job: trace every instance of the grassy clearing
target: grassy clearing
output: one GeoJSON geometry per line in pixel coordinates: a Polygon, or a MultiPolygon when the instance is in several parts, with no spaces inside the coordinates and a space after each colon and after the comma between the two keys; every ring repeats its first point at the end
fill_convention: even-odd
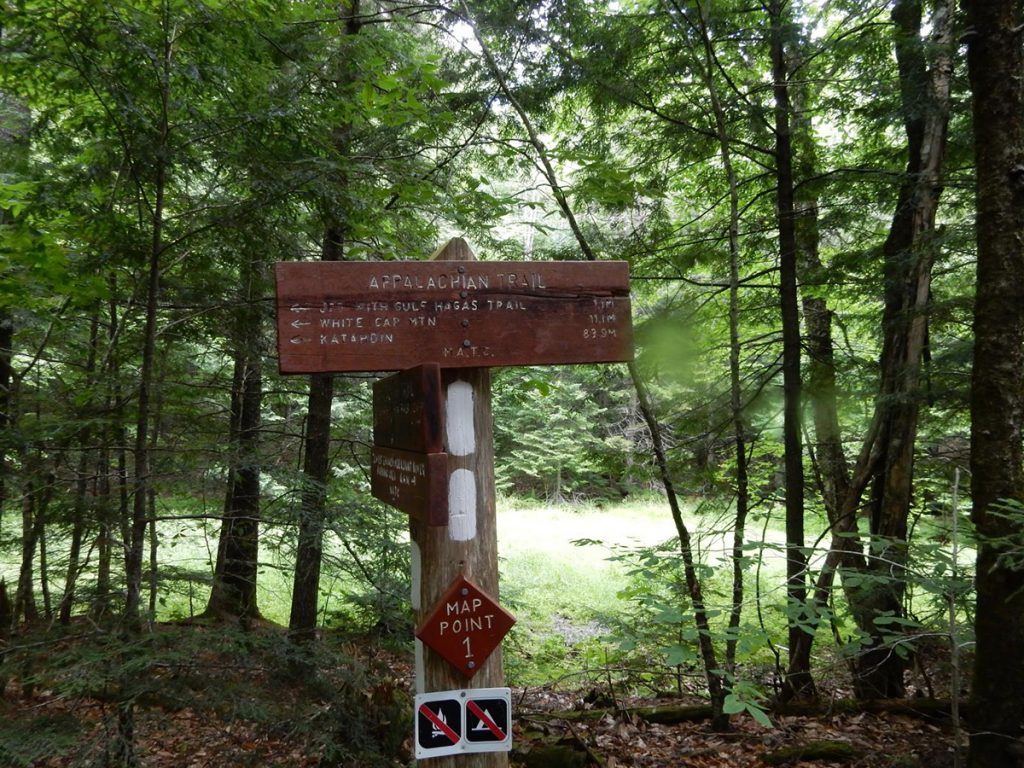
{"type": "MultiPolygon", "coordinates": [[[[613,548],[652,546],[673,538],[676,532],[666,503],[655,496],[614,505],[553,505],[513,498],[498,499],[499,564],[502,582],[502,600],[518,613],[520,624],[532,632],[548,632],[560,621],[601,623],[622,611],[622,601],[616,596],[628,582],[624,566],[608,560],[613,548]],[[603,543],[579,546],[572,542],[585,538],[603,543]]],[[[219,526],[204,520],[184,519],[197,511],[180,500],[160,507],[158,556],[162,575],[157,612],[158,620],[180,619],[200,614],[205,607],[217,548],[219,526]],[[182,520],[165,519],[181,514],[182,520]]],[[[258,600],[263,616],[272,621],[286,625],[290,606],[292,547],[280,531],[266,526],[262,532],[258,600]]],[[[346,558],[330,534],[325,539],[325,568],[321,584],[328,610],[348,591],[361,588],[328,563],[346,558]]],[[[687,521],[706,557],[713,561],[724,555],[722,532],[701,533],[712,521],[694,516],[690,510],[687,521]]],[[[17,579],[18,551],[13,545],[0,553],[0,573],[12,588],[17,579]]],[[[67,543],[61,536],[48,540],[51,553],[63,551],[67,543]]],[[[59,584],[63,567],[51,562],[50,578],[59,584]]],[[[4,533],[14,534],[9,523],[4,533]]]]}
{"type": "Polygon", "coordinates": [[[652,501],[605,507],[531,504],[516,500],[503,500],[498,511],[498,544],[503,599],[515,606],[532,630],[545,631],[556,616],[582,621],[598,620],[618,612],[621,606],[616,594],[623,588],[626,576],[622,567],[608,560],[609,550],[601,545],[576,546],[573,542],[582,539],[600,540],[609,546],[651,546],[675,536],[674,525],[664,506],[652,501]]]}
{"type": "MultiPolygon", "coordinates": [[[[614,628],[618,639],[632,646],[639,661],[666,667],[685,662],[694,639],[679,574],[678,544],[644,553],[640,551],[672,540],[677,533],[665,500],[653,496],[613,505],[553,505],[512,498],[498,499],[498,544],[502,602],[517,618],[505,658],[511,683],[545,683],[566,672],[604,664],[609,646],[601,640],[614,628]],[[628,563],[609,560],[613,554],[633,553],[628,563]],[[581,546],[573,543],[582,539],[603,542],[581,546]]],[[[785,638],[785,557],[781,513],[769,519],[752,515],[745,538],[752,543],[746,554],[746,600],[740,646],[745,659],[755,665],[771,662],[768,638],[785,638]]],[[[163,622],[201,614],[207,603],[220,526],[208,521],[192,519],[164,520],[159,525],[161,578],[156,617],[163,622]]],[[[701,576],[716,636],[721,640],[731,593],[731,510],[709,506],[684,510],[698,562],[706,565],[701,576]]],[[[269,526],[262,533],[258,601],[265,618],[284,626],[288,622],[294,554],[290,536],[269,526]]],[[[325,561],[321,584],[325,612],[338,627],[361,627],[351,607],[361,595],[376,594],[353,574],[350,556],[331,533],[325,537],[325,561]]],[[[938,600],[948,571],[936,572],[936,588],[911,590],[914,608],[929,626],[940,623],[945,606],[938,600]]],[[[0,576],[5,576],[12,591],[17,578],[18,550],[11,517],[4,526],[9,545],[0,554],[0,576]]],[[[63,580],[63,566],[52,557],[66,549],[66,541],[49,537],[51,593],[57,595],[63,580]]],[[[918,540],[946,548],[944,520],[923,519],[918,540]]],[[[180,500],[159,510],[163,518],[197,513],[188,500],[180,500]]],[[[380,521],[377,537],[389,532],[404,536],[404,517],[380,521]]],[[[408,584],[395,583],[396,611],[408,597],[408,584]]],[[[838,629],[846,638],[855,628],[842,620],[838,629]]],[[[930,571],[937,567],[934,559],[914,565],[930,571]]],[[[832,639],[823,635],[820,647],[831,646],[832,639]]],[[[961,557],[969,561],[974,553],[968,547],[961,557]]],[[[836,601],[841,610],[842,592],[837,590],[836,601]]],[[[809,530],[815,530],[821,521],[809,522],[809,530]]],[[[408,636],[404,627],[396,637],[408,636]]]]}

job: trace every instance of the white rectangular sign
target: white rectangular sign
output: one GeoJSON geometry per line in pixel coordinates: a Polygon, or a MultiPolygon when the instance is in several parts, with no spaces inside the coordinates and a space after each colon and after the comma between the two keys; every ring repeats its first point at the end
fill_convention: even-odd
{"type": "Polygon", "coordinates": [[[509,688],[483,688],[417,694],[415,704],[415,727],[416,759],[422,759],[458,754],[511,751],[511,694],[509,688]]]}

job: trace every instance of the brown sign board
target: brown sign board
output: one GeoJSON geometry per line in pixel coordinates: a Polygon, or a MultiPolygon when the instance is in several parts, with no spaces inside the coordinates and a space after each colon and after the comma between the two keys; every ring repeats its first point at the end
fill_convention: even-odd
{"type": "Polygon", "coordinates": [[[468,579],[459,575],[416,630],[416,637],[444,658],[467,677],[471,678],[500,643],[515,622],[514,616],[499,605],[497,601],[468,579]]]}
{"type": "Polygon", "coordinates": [[[409,369],[376,381],[373,385],[373,438],[376,446],[428,454],[442,452],[442,430],[444,422],[444,412],[441,388],[440,366],[435,362],[409,369]]]}
{"type": "Polygon", "coordinates": [[[613,362],[632,360],[633,350],[627,262],[479,262],[433,261],[397,262],[284,262],[275,264],[279,369],[283,374],[402,370],[433,361],[448,368],[613,362]]]}
{"type": "Polygon", "coordinates": [[[371,475],[371,492],[374,497],[430,525],[448,525],[448,457],[446,453],[423,454],[374,446],[372,450],[371,475]]]}

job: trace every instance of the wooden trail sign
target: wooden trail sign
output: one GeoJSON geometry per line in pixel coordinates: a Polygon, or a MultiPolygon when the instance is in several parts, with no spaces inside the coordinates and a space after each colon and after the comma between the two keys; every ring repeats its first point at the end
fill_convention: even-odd
{"type": "Polygon", "coordinates": [[[448,524],[448,456],[444,453],[419,453],[374,446],[372,450],[371,479],[371,492],[374,497],[416,518],[422,519],[429,525],[443,526],[448,524]]]}
{"type": "Polygon", "coordinates": [[[442,452],[442,430],[444,422],[444,404],[441,395],[441,381],[440,366],[435,362],[406,370],[379,380],[373,384],[373,437],[375,446],[428,454],[442,452]]]}
{"type": "Polygon", "coordinates": [[[286,374],[401,370],[374,386],[374,438],[372,483],[373,495],[410,513],[412,604],[416,614],[417,757],[432,757],[435,768],[507,768],[511,741],[511,703],[504,679],[500,641],[515,619],[497,604],[498,582],[490,367],[627,361],[633,358],[628,266],[623,262],[477,262],[465,241],[455,237],[426,262],[305,262],[276,264],[279,371],[286,374]],[[468,676],[479,688],[465,689],[468,676]]]}
{"type": "Polygon", "coordinates": [[[281,374],[402,370],[426,363],[437,363],[443,368],[460,368],[626,361],[633,357],[628,268],[627,262],[489,262],[438,260],[398,262],[285,262],[275,264],[279,366],[281,374]]]}
{"type": "Polygon", "coordinates": [[[374,497],[432,525],[448,525],[448,455],[442,452],[442,436],[444,405],[441,395],[441,368],[435,363],[416,367],[377,381],[373,386],[373,420],[374,442],[371,471],[371,491],[374,497]]]}

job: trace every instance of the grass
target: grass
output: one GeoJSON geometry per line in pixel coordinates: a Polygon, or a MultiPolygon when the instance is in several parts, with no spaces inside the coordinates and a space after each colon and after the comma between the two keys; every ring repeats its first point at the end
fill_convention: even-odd
{"type": "Polygon", "coordinates": [[[498,546],[503,593],[510,601],[521,604],[531,617],[539,619],[561,615],[584,619],[600,618],[618,611],[617,593],[623,588],[625,576],[622,567],[609,561],[607,546],[592,545],[578,546],[572,542],[584,539],[598,540],[607,545],[653,545],[675,536],[674,525],[664,506],[652,501],[605,507],[529,504],[519,501],[506,502],[498,510],[498,546]]]}
{"type": "MultiPolygon", "coordinates": [[[[690,620],[678,611],[680,590],[661,586],[678,570],[677,544],[660,553],[641,551],[672,539],[677,534],[666,502],[656,496],[610,505],[553,505],[513,498],[498,499],[498,544],[502,602],[517,618],[506,656],[510,681],[523,683],[546,680],[569,668],[601,663],[608,647],[599,640],[613,628],[635,632],[639,647],[652,659],[679,659],[681,630],[690,620]],[[610,560],[615,553],[629,555],[628,559],[610,560]],[[600,542],[578,545],[579,539],[600,542]]],[[[201,613],[206,605],[219,527],[206,521],[164,519],[159,526],[162,577],[157,619],[164,620],[187,618],[201,613]]],[[[748,552],[746,624],[742,639],[748,658],[759,664],[768,652],[763,637],[785,638],[785,565],[781,514],[769,519],[751,519],[746,540],[761,542],[748,552]]],[[[729,604],[731,570],[727,558],[733,541],[728,509],[717,513],[709,507],[684,511],[699,561],[716,567],[701,574],[709,607],[725,608],[729,604]]],[[[267,528],[262,535],[258,601],[265,618],[286,626],[290,609],[292,546],[279,529],[267,528]]],[[[351,559],[331,534],[325,538],[325,565],[320,583],[328,615],[338,611],[335,621],[339,626],[359,627],[358,617],[350,611],[354,596],[371,591],[341,566],[351,559]]],[[[52,558],[66,549],[66,540],[47,538],[51,557],[51,591],[58,601],[64,567],[52,558]]],[[[0,553],[0,571],[12,592],[17,578],[18,551],[13,544],[0,553]]],[[[196,513],[189,500],[177,500],[159,510],[163,518],[196,513]]],[[[403,517],[380,522],[381,531],[402,531],[403,517]]],[[[718,635],[728,617],[723,609],[712,622],[718,635]]],[[[399,601],[406,598],[408,587],[398,584],[399,601]]],[[[14,521],[9,517],[4,533],[10,538],[14,521]]],[[[940,531],[929,531],[923,541],[939,538],[940,531]]],[[[927,519],[922,526],[943,527],[927,519]]]]}
{"type": "Polygon", "coordinates": [[[506,670],[512,684],[541,684],[565,673],[567,667],[601,664],[604,652],[599,639],[622,613],[625,604],[617,596],[629,581],[623,565],[609,561],[610,546],[651,546],[675,536],[674,524],[663,504],[650,500],[606,507],[539,504],[504,498],[498,502],[498,544],[502,602],[517,616],[517,624],[509,640],[511,652],[506,655],[506,670]],[[585,539],[602,541],[603,545],[578,545],[573,542],[585,539]]]}
{"type": "MultiPolygon", "coordinates": [[[[613,505],[555,505],[505,497],[498,500],[498,545],[503,601],[517,613],[521,627],[535,633],[549,633],[559,621],[603,623],[622,611],[622,602],[617,596],[628,580],[623,565],[609,561],[612,548],[652,546],[672,538],[676,532],[666,503],[655,496],[613,505]],[[576,545],[578,540],[594,540],[602,544],[576,545]]],[[[159,511],[164,519],[158,524],[160,565],[164,572],[157,610],[159,620],[187,618],[203,612],[217,546],[218,527],[208,522],[189,519],[169,520],[165,518],[193,513],[182,500],[165,503],[159,511]]],[[[287,625],[290,603],[292,550],[278,530],[263,529],[257,602],[266,619],[287,625]]],[[[321,582],[329,608],[338,603],[340,595],[357,588],[350,577],[326,566],[321,582]]],[[[0,554],[0,573],[12,590],[17,579],[18,551],[12,546],[0,554]]],[[[345,558],[343,551],[333,552],[331,535],[325,539],[325,560],[345,558]]],[[[60,536],[47,539],[51,553],[60,553],[67,544],[60,536]]],[[[51,564],[51,590],[58,589],[63,570],[51,564]]],[[[721,547],[716,535],[699,539],[703,547],[721,547]]],[[[688,521],[699,531],[700,521],[694,518],[688,521]]]]}

